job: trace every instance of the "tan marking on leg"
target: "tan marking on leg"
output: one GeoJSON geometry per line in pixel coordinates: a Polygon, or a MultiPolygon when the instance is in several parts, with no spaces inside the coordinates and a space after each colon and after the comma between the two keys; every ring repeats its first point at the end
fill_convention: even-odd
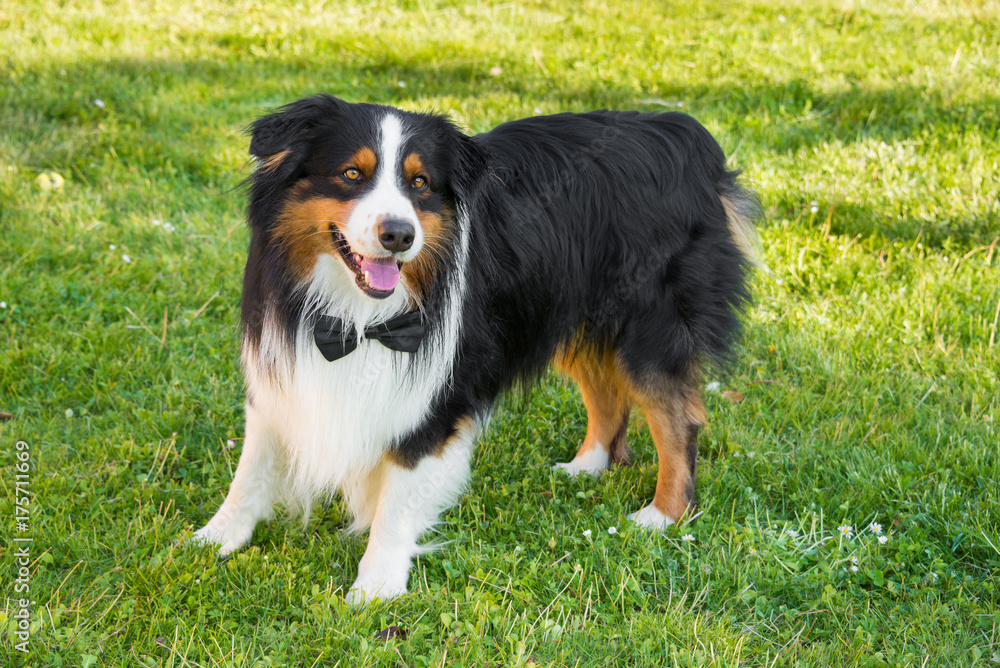
{"type": "Polygon", "coordinates": [[[468,439],[470,434],[475,434],[478,430],[478,426],[475,419],[469,416],[465,416],[457,420],[454,426],[454,433],[437,448],[433,451],[432,455],[439,458],[443,458],[448,449],[456,442],[463,442],[468,439]]]}
{"type": "Polygon", "coordinates": [[[658,458],[658,478],[652,505],[675,523],[695,506],[695,479],[698,450],[697,439],[698,430],[705,424],[706,415],[696,380],[682,381],[666,379],[656,387],[644,389],[639,392],[639,402],[645,410],[658,458]]]}
{"type": "Polygon", "coordinates": [[[613,353],[597,353],[584,349],[571,352],[564,351],[557,355],[554,361],[557,368],[574,379],[578,383],[588,415],[588,424],[586,436],[576,455],[581,457],[597,447],[603,447],[610,455],[612,463],[626,465],[631,464],[631,452],[627,446],[626,435],[631,402],[613,353]]]}
{"type": "Polygon", "coordinates": [[[391,463],[401,468],[410,469],[416,468],[425,457],[432,457],[443,458],[455,443],[464,443],[473,434],[477,433],[478,427],[476,420],[470,416],[464,416],[457,419],[453,426],[452,434],[437,444],[422,457],[416,460],[411,460],[407,458],[405,453],[393,449],[383,456],[383,461],[391,463]]]}

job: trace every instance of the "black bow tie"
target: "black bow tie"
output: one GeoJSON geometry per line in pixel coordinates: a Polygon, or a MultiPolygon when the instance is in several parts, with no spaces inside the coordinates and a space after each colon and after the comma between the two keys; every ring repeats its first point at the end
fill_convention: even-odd
{"type": "MultiPolygon", "coordinates": [[[[368,327],[364,331],[364,339],[376,339],[387,348],[398,351],[413,353],[417,351],[424,336],[425,331],[419,311],[414,310],[392,318],[382,323],[368,327]]],[[[357,348],[358,344],[353,327],[345,327],[344,321],[335,317],[323,315],[319,317],[314,329],[314,340],[325,359],[332,362],[349,354],[357,348]]]]}

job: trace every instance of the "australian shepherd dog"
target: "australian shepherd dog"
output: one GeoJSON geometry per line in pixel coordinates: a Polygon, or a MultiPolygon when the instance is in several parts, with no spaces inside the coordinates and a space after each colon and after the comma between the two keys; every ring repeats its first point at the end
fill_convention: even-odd
{"type": "Polygon", "coordinates": [[[242,296],[242,359],[246,383],[246,435],[234,480],[221,508],[195,537],[227,554],[247,544],[257,523],[270,517],[277,503],[306,518],[313,503],[339,493],[354,517],[353,530],[369,530],[367,547],[347,599],[356,602],[405,594],[412,558],[426,548],[417,541],[457,499],[469,477],[473,445],[502,391],[538,379],[552,363],[578,383],[588,414],[587,434],[572,460],[555,466],[569,474],[598,474],[613,464],[631,461],[625,433],[634,404],[644,409],[658,457],[658,478],[651,502],[629,516],[638,525],[658,530],[689,514],[694,504],[698,430],[707,419],[701,398],[700,366],[729,357],[749,292],[758,205],[726,165],[724,152],[706,129],[686,114],[606,111],[539,116],[507,123],[483,134],[468,137],[442,116],[317,96],[296,101],[252,123],[250,149],[257,162],[248,182],[250,243],[242,296]]]}

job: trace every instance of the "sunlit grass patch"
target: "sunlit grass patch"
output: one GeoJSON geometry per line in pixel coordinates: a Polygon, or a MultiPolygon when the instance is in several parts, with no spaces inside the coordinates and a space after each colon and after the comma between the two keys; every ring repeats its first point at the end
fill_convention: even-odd
{"type": "MultiPolygon", "coordinates": [[[[1000,102],[1000,17],[993,2],[492,3],[6,3],[0,16],[0,407],[15,419],[0,423],[1,511],[13,518],[14,442],[29,442],[33,458],[32,665],[134,666],[401,665],[954,666],[1000,662],[997,573],[1000,568],[1000,240],[1000,102]],[[572,384],[554,375],[527,395],[506,398],[478,448],[470,490],[432,536],[446,547],[418,559],[406,598],[356,611],[342,601],[365,544],[342,531],[349,521],[339,502],[317,509],[307,529],[282,517],[257,529],[252,546],[227,560],[176,543],[213,513],[232,478],[243,436],[237,309],[247,239],[238,184],[248,171],[246,124],[268,109],[321,90],[350,99],[445,112],[474,133],[519,116],[606,107],[687,111],[706,123],[759,194],[768,216],[761,230],[767,271],[758,274],[742,352],[732,369],[707,369],[709,424],[701,436],[698,516],[659,535],[636,530],[625,518],[650,499],[656,476],[654,450],[640,415],[629,426],[636,463],[598,478],[566,479],[548,468],[571,455],[585,435],[585,411],[572,384]]],[[[0,616],[0,655],[16,666],[14,605],[12,587],[0,616]]]]}

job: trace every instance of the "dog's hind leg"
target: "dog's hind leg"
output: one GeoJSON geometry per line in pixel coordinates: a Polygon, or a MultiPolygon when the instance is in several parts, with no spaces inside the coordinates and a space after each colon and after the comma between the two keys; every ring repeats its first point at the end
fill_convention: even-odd
{"type": "Polygon", "coordinates": [[[254,407],[247,405],[246,437],[234,478],[224,502],[209,522],[194,534],[193,541],[202,543],[219,545],[219,555],[225,555],[244,546],[251,539],[254,528],[258,522],[271,516],[274,505],[279,497],[281,482],[284,478],[284,461],[272,431],[263,424],[254,407]]]}
{"type": "Polygon", "coordinates": [[[358,576],[347,596],[348,603],[361,604],[374,598],[389,599],[406,593],[410,567],[414,556],[430,549],[417,543],[419,536],[436,523],[440,513],[454,503],[468,480],[473,445],[478,429],[476,421],[470,418],[463,418],[456,423],[454,433],[434,451],[422,457],[410,467],[388,455],[369,478],[367,496],[374,501],[368,544],[358,569],[358,576]]]}
{"type": "Polygon", "coordinates": [[[695,478],[698,449],[697,434],[705,422],[706,416],[697,382],[668,379],[653,390],[638,393],[640,404],[645,410],[658,458],[658,475],[654,497],[651,503],[628,517],[640,525],[660,529],[676,522],[685,514],[693,510],[695,503],[695,478]]]}
{"type": "Polygon", "coordinates": [[[628,394],[621,382],[621,377],[612,353],[600,354],[585,349],[569,353],[560,354],[555,360],[556,366],[578,383],[588,416],[588,424],[585,438],[572,461],[557,464],[552,468],[566,470],[572,477],[584,472],[594,475],[600,474],[613,463],[626,465],[630,463],[631,453],[627,445],[626,436],[631,405],[628,394]]]}

